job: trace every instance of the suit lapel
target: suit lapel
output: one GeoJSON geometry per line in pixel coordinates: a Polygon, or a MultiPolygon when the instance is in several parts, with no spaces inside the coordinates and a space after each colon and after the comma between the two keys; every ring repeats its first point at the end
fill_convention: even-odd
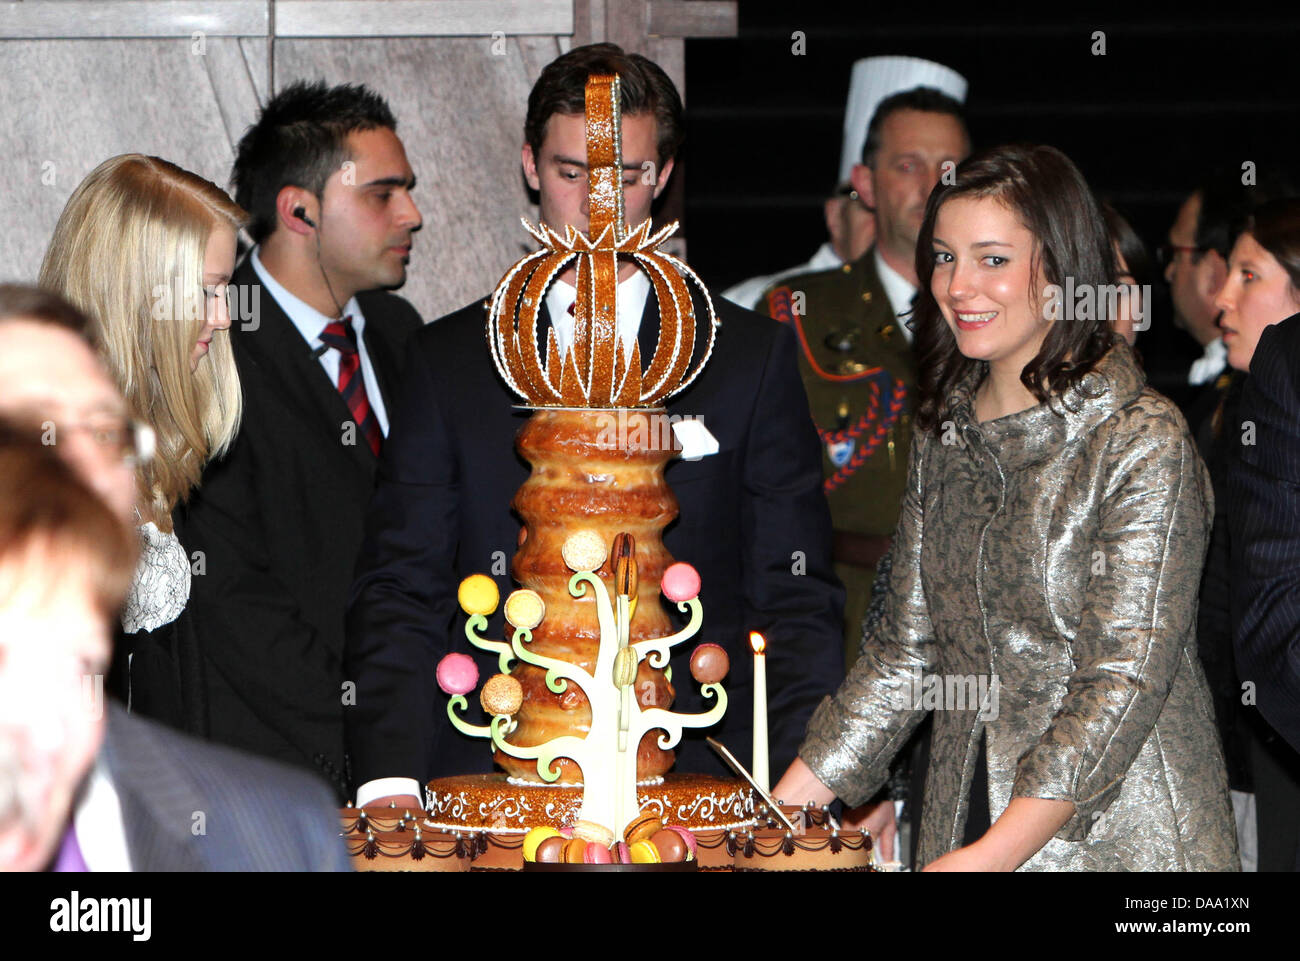
{"type": "MultiPolygon", "coordinates": [[[[278,374],[273,379],[308,421],[318,425],[324,437],[340,441],[344,423],[353,419],[351,413],[335,385],[330,380],[311,348],[275,299],[263,288],[261,299],[260,324],[255,331],[241,332],[240,336],[256,364],[278,374]]],[[[351,447],[351,458],[367,473],[373,472],[377,460],[363,438],[359,436],[351,447]]],[[[246,260],[240,269],[242,283],[260,284],[260,279],[246,260]]]]}
{"type": "Polygon", "coordinates": [[[102,752],[118,797],[133,871],[197,871],[206,868],[194,842],[193,826],[198,823],[195,816],[204,810],[203,804],[187,782],[179,776],[156,746],[149,726],[131,720],[120,706],[110,702],[106,736],[102,752]]]}
{"type": "MultiPolygon", "coordinates": [[[[657,345],[660,328],[660,317],[657,299],[652,285],[643,310],[638,334],[638,339],[643,366],[648,368],[657,345]]],[[[688,282],[688,288],[691,293],[695,316],[695,334],[692,354],[688,372],[698,366],[707,348],[709,316],[707,306],[701,293],[688,282]]],[[[694,397],[697,404],[700,395],[696,389],[710,368],[706,366],[697,379],[685,390],[671,398],[664,405],[670,414],[676,412],[683,397],[694,397]]],[[[717,336],[721,337],[723,333],[720,327],[717,336]]]]}

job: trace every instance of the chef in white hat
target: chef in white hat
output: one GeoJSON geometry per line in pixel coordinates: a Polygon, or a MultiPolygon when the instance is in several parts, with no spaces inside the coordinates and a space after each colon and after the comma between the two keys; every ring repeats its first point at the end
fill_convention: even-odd
{"type": "Polygon", "coordinates": [[[798,273],[830,269],[857,260],[870,248],[875,238],[875,218],[851,183],[852,169],[860,163],[868,126],[878,104],[891,95],[922,86],[936,89],[960,102],[964,101],[968,85],[966,79],[949,67],[919,58],[904,56],[878,56],[858,60],[853,67],[845,113],[843,141],[836,188],[823,204],[828,237],[807,262],[774,273],[745,280],[723,292],[723,296],[747,308],[758,308],[764,291],[779,280],[798,273]]]}

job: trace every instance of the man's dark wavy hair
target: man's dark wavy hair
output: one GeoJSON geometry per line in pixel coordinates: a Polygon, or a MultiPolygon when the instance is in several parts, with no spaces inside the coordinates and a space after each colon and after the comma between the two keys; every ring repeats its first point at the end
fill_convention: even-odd
{"type": "Polygon", "coordinates": [[[661,167],[675,156],[685,138],[682,100],[673,82],[657,64],[642,55],[625,53],[621,47],[611,43],[598,43],[577,47],[553,61],[544,68],[530,93],[525,121],[525,141],[539,158],[547,123],[553,114],[582,115],[585,111],[585,87],[590,74],[618,74],[621,79],[620,109],[623,116],[653,114],[657,123],[657,146],[658,160],[661,167]]]}
{"type": "Polygon", "coordinates": [[[245,132],[238,145],[232,176],[236,202],[250,214],[249,235],[259,244],[272,234],[277,224],[276,197],[285,186],[298,186],[320,197],[330,176],[349,158],[346,140],[349,133],[380,128],[396,130],[396,121],[384,98],[364,86],[347,84],[330,87],[322,81],[293,83],[270,100],[256,123],[245,132]]]}
{"type": "MultiPolygon", "coordinates": [[[[1071,277],[1076,289],[1087,283],[1097,290],[1114,282],[1115,261],[1105,219],[1092,191],[1075,165],[1059,149],[1038,145],[1012,145],[993,148],[972,156],[956,168],[953,184],[938,183],[929,197],[915,257],[919,291],[914,321],[919,370],[916,422],[918,429],[940,432],[954,388],[981,362],[962,355],[930,289],[934,264],[933,236],[937,214],[944,204],[956,198],[992,198],[1005,205],[1036,238],[1031,276],[1064,289],[1071,277]]],[[[1105,298],[1098,296],[1093,320],[1059,319],[1053,322],[1037,356],[1028,363],[1021,375],[1022,384],[1041,402],[1067,391],[1089,373],[1110,347],[1114,338],[1105,298]]],[[[1029,290],[1029,297],[1042,300],[1042,290],[1029,290]]]]}

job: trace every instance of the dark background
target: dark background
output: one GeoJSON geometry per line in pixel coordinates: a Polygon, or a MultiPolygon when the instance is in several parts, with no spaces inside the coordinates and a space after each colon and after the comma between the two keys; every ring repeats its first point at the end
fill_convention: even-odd
{"type": "MultiPolygon", "coordinates": [[[[850,69],[857,58],[885,54],[923,57],[953,67],[968,79],[967,117],[975,149],[1012,141],[1048,142],[1072,157],[1102,199],[1109,199],[1153,248],[1161,244],[1183,198],[1211,163],[1253,161],[1261,168],[1280,157],[1299,169],[1300,123],[1300,5],[1274,9],[1251,1],[1212,6],[1170,5],[1164,11],[1134,4],[1015,7],[1001,4],[835,4],[741,0],[738,38],[686,41],[688,127],[683,169],[690,261],[716,292],[742,279],[805,262],[826,236],[820,205],[836,179],[850,69]],[[1093,32],[1105,32],[1106,54],[1093,56],[1093,32]],[[805,54],[792,55],[793,31],[805,32],[805,54]]],[[[1139,335],[1138,344],[1154,386],[1172,394],[1201,348],[1173,325],[1162,277],[1151,280],[1156,301],[1151,330],[1139,335]]]]}

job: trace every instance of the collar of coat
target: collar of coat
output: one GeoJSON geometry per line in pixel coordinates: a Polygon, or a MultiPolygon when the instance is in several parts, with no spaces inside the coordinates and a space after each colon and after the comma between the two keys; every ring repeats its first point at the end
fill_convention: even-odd
{"type": "Polygon", "coordinates": [[[955,390],[949,410],[959,433],[969,446],[986,447],[1004,469],[1020,469],[1045,460],[1066,446],[1084,438],[1114,414],[1137,399],[1145,387],[1146,381],[1132,348],[1118,337],[1111,348],[1077,386],[1031,408],[982,424],[976,421],[973,411],[973,395],[983,375],[983,365],[977,365],[955,390]]]}

